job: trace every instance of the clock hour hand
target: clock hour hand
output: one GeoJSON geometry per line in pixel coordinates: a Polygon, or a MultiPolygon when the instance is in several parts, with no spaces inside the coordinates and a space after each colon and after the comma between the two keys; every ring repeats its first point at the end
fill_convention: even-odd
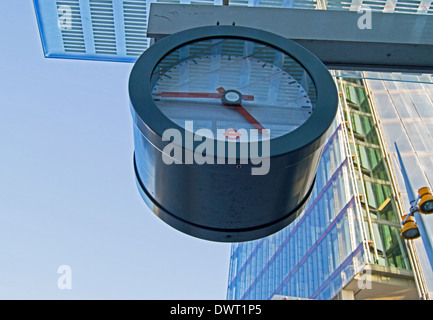
{"type": "Polygon", "coordinates": [[[241,105],[236,105],[238,106],[234,106],[241,115],[248,121],[257,129],[263,134],[266,136],[268,136],[269,135],[267,130],[241,105]]]}
{"type": "MultiPolygon", "coordinates": [[[[155,96],[168,97],[191,98],[220,98],[222,97],[222,93],[211,93],[191,92],[161,92],[159,93],[154,94],[155,96]]],[[[243,94],[242,99],[248,101],[254,101],[254,96],[252,95],[244,95],[243,94]]]]}
{"type": "MultiPolygon", "coordinates": [[[[231,104],[229,99],[226,98],[230,91],[235,91],[233,90],[229,90],[225,98],[223,95],[226,91],[223,87],[220,87],[216,89],[221,95],[222,100],[223,104],[232,107],[236,108],[237,111],[249,122],[264,135],[267,136],[269,135],[268,130],[261,125],[240,103],[234,102],[231,104]]],[[[243,100],[244,95],[242,95],[242,99],[239,100],[243,100]]]]}

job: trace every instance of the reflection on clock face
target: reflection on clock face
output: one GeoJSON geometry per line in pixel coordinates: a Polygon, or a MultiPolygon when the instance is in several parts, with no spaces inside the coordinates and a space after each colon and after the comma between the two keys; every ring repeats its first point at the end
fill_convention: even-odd
{"type": "Polygon", "coordinates": [[[274,138],[287,134],[301,126],[314,113],[316,92],[314,84],[308,72],[292,57],[275,48],[261,43],[239,39],[210,39],[185,45],[171,52],[159,62],[152,75],[153,87],[152,91],[154,102],[166,116],[181,127],[185,127],[185,121],[193,121],[194,130],[207,129],[218,139],[231,139],[227,134],[240,135],[240,129],[258,129],[261,139],[274,138]],[[221,132],[228,133],[221,136],[221,132]]]}

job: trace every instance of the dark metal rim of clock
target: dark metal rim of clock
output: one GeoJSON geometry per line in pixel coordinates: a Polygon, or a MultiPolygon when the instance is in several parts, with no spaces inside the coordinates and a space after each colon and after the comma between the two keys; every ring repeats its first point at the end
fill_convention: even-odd
{"type": "MultiPolygon", "coordinates": [[[[156,66],[166,55],[180,47],[189,43],[214,38],[233,38],[258,42],[280,50],[297,61],[308,72],[316,87],[317,101],[315,110],[308,120],[298,128],[289,133],[271,140],[270,158],[294,152],[301,158],[305,158],[317,150],[324,142],[324,137],[333,123],[338,108],[338,96],[334,81],[328,70],[320,60],[310,52],[298,44],[286,38],[264,31],[251,28],[235,26],[210,26],[185,30],[168,36],[154,44],[142,54],[136,62],[131,72],[129,82],[129,93],[132,110],[135,114],[134,119],[142,134],[161,149],[170,142],[162,142],[161,136],[166,129],[177,129],[182,135],[182,141],[185,141],[185,129],[176,124],[163,114],[153,101],[151,81],[151,77],[156,66]]],[[[202,141],[194,141],[194,150],[202,141]]],[[[213,155],[217,155],[217,148],[216,143],[213,155]]]]}
{"type": "Polygon", "coordinates": [[[154,214],[166,223],[177,230],[186,234],[205,240],[221,242],[242,242],[256,240],[270,235],[279,231],[294,221],[304,210],[312,194],[314,188],[316,175],[304,197],[293,210],[283,215],[278,219],[265,224],[252,227],[242,228],[214,228],[207,226],[200,225],[184,219],[169,212],[151,196],[141,180],[138,170],[134,151],[133,158],[133,165],[138,191],[148,207],[152,210],[154,214]]]}

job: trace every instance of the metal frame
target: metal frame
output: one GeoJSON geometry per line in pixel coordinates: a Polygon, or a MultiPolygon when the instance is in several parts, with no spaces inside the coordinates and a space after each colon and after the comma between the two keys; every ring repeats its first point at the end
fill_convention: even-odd
{"type": "Polygon", "coordinates": [[[152,3],[150,12],[147,35],[157,41],[170,34],[180,31],[201,26],[218,25],[232,25],[252,27],[270,32],[293,40],[315,54],[329,69],[368,71],[383,71],[433,73],[433,16],[420,14],[393,14],[378,12],[317,10],[282,8],[192,5],[162,4],[152,3]],[[362,29],[358,28],[358,22],[366,14],[371,16],[371,29],[362,29]]]}

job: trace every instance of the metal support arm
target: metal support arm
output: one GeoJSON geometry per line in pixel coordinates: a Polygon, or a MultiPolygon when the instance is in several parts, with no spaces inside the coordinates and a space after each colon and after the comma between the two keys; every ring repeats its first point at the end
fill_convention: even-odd
{"type": "Polygon", "coordinates": [[[433,73],[433,15],[409,14],[394,14],[377,12],[353,11],[311,10],[302,9],[255,7],[168,4],[152,3],[150,13],[147,34],[156,41],[170,34],[183,30],[206,25],[233,25],[251,27],[275,33],[295,41],[312,52],[330,69],[348,70],[433,73]]]}

